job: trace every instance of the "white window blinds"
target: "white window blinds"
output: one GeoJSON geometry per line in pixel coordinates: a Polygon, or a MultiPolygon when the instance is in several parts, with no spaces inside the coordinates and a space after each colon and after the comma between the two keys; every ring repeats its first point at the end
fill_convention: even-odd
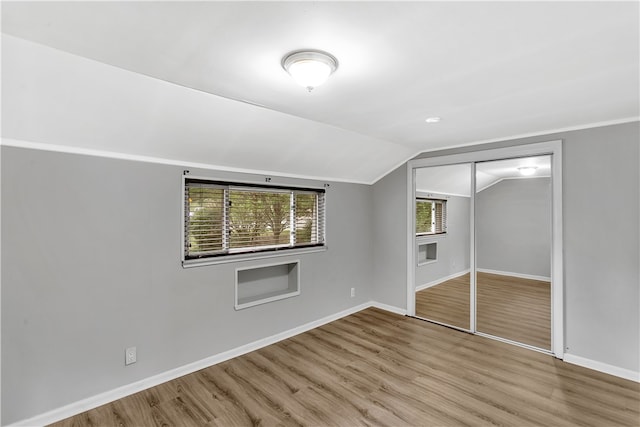
{"type": "Polygon", "coordinates": [[[271,186],[243,185],[238,184],[185,178],[185,188],[184,249],[185,259],[192,259],[234,254],[278,250],[312,246],[323,246],[325,242],[325,193],[323,189],[306,189],[271,186]]]}

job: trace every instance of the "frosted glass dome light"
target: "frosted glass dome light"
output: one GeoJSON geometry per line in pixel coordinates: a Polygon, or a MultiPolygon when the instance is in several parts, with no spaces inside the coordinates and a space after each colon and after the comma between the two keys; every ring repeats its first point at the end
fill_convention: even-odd
{"type": "Polygon", "coordinates": [[[308,50],[304,51],[295,51],[285,56],[282,61],[282,66],[293,78],[298,84],[306,88],[310,91],[324,83],[329,77],[338,68],[338,62],[336,58],[326,52],[315,50],[308,50]]]}

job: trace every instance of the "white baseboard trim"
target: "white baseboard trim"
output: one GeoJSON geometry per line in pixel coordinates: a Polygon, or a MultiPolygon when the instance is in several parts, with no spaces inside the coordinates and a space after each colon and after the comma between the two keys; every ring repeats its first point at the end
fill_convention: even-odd
{"type": "Polygon", "coordinates": [[[394,313],[396,314],[403,315],[403,316],[407,314],[407,310],[405,309],[394,306],[389,305],[382,303],[371,301],[370,306],[394,313]]]}
{"type": "Polygon", "coordinates": [[[533,275],[520,273],[510,272],[495,270],[488,269],[476,268],[476,271],[479,272],[493,274],[506,276],[510,276],[520,278],[535,280],[549,282],[551,281],[551,277],[533,275]]]}
{"type": "Polygon", "coordinates": [[[461,276],[470,272],[470,269],[465,269],[465,270],[450,275],[445,277],[440,278],[431,282],[426,283],[418,286],[415,288],[416,292],[426,289],[444,282],[461,276]]]}
{"type": "Polygon", "coordinates": [[[618,377],[636,382],[640,382],[640,372],[618,367],[601,362],[566,353],[565,352],[563,360],[569,363],[587,368],[618,377]]]}
{"type": "Polygon", "coordinates": [[[8,427],[44,426],[67,418],[92,409],[166,382],[242,355],[259,349],[321,326],[373,306],[390,311],[396,312],[400,309],[382,304],[368,302],[359,305],[291,329],[203,359],[144,379],[67,405],[33,417],[10,424],[8,427]]]}

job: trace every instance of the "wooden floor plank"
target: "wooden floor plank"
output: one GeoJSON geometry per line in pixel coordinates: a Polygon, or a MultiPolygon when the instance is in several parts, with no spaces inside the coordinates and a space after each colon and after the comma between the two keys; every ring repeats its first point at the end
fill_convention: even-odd
{"type": "Polygon", "coordinates": [[[371,308],[237,358],[218,364],[59,422],[53,426],[118,426],[123,427],[188,426],[422,426],[499,425],[522,426],[640,426],[640,384],[565,363],[551,356],[411,318],[371,308]]]}

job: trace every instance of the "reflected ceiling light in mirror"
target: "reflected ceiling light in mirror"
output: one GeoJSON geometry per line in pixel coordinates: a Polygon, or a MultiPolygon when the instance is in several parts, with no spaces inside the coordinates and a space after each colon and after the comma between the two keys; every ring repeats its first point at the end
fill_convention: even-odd
{"type": "Polygon", "coordinates": [[[438,123],[442,120],[441,119],[440,117],[433,116],[435,117],[429,117],[426,119],[425,120],[426,123],[435,124],[433,123],[438,123]]]}
{"type": "Polygon", "coordinates": [[[326,82],[330,75],[334,73],[338,67],[338,61],[334,56],[326,52],[318,50],[302,50],[289,53],[282,60],[282,66],[293,78],[298,84],[304,87],[310,92],[316,87],[326,82]]]}
{"type": "Polygon", "coordinates": [[[537,169],[537,167],[533,166],[522,166],[524,167],[519,167],[517,168],[521,175],[525,176],[529,176],[534,175],[537,169]]]}

